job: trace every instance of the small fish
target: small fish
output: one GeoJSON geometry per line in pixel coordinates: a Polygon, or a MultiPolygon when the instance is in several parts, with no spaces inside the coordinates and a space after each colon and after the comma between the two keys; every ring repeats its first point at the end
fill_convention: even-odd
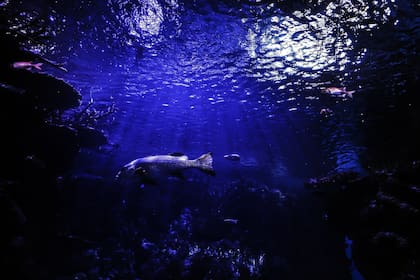
{"type": "Polygon", "coordinates": [[[334,114],[332,110],[328,108],[322,108],[320,111],[320,115],[325,116],[323,117],[328,117],[333,115],[334,114]]]}
{"type": "Polygon", "coordinates": [[[116,176],[117,179],[135,177],[140,178],[143,182],[156,183],[161,177],[173,177],[184,178],[182,172],[184,170],[194,168],[210,175],[216,175],[212,165],[213,162],[212,153],[209,152],[200,156],[198,159],[191,160],[185,155],[181,153],[173,153],[169,155],[155,155],[136,159],[125,165],[123,167],[116,176]]]}
{"type": "Polygon", "coordinates": [[[335,87],[329,87],[322,90],[324,91],[324,92],[333,96],[340,97],[347,97],[352,98],[355,91],[348,91],[347,92],[346,87],[339,88],[335,87]]]}
{"type": "Polygon", "coordinates": [[[231,154],[224,155],[224,158],[228,160],[235,161],[239,161],[240,159],[240,155],[235,153],[231,154]]]}
{"type": "Polygon", "coordinates": [[[44,64],[42,63],[33,63],[30,61],[20,61],[18,62],[14,62],[12,65],[13,68],[16,69],[21,69],[30,70],[34,69],[38,70],[42,70],[41,67],[44,64]]]}
{"type": "Polygon", "coordinates": [[[155,244],[146,240],[147,239],[143,239],[141,243],[142,248],[146,250],[153,249],[151,248],[155,247],[155,244]]]}
{"type": "Polygon", "coordinates": [[[237,219],[227,218],[223,220],[224,222],[232,224],[236,224],[240,221],[237,219]]]}

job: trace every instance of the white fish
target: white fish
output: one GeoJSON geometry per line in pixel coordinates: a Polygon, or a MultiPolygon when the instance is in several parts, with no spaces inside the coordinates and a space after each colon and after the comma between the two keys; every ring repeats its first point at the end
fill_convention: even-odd
{"type": "Polygon", "coordinates": [[[352,98],[355,91],[348,91],[347,92],[346,87],[339,88],[337,87],[328,87],[322,90],[324,91],[324,92],[333,96],[342,97],[347,97],[352,98]]]}
{"type": "Polygon", "coordinates": [[[212,165],[213,162],[212,153],[209,152],[200,156],[199,158],[190,161],[186,155],[179,153],[173,153],[169,155],[155,155],[136,159],[123,166],[116,176],[117,179],[132,177],[139,177],[143,181],[153,183],[162,177],[173,176],[183,178],[182,170],[194,168],[214,176],[215,172],[212,165]]]}
{"type": "Polygon", "coordinates": [[[227,218],[226,217],[223,221],[227,223],[236,224],[240,221],[237,219],[227,218]]]}
{"type": "Polygon", "coordinates": [[[33,63],[30,61],[20,61],[18,62],[14,62],[12,65],[13,68],[18,69],[32,70],[33,69],[42,70],[41,67],[44,64],[40,63],[33,63]]]}
{"type": "Polygon", "coordinates": [[[230,160],[235,161],[239,161],[240,159],[240,155],[235,153],[231,154],[224,155],[224,158],[230,160]]]}

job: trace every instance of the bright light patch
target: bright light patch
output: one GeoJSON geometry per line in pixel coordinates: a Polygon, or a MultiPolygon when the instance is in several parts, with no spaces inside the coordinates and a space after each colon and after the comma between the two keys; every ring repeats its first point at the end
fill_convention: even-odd
{"type": "Polygon", "coordinates": [[[359,30],[367,31],[378,27],[376,21],[372,23],[372,19],[384,22],[388,21],[392,15],[394,7],[390,2],[385,1],[369,3],[361,0],[356,2],[348,0],[342,0],[337,3],[332,1],[322,12],[311,14],[312,10],[296,11],[290,16],[285,16],[282,11],[274,11],[269,7],[264,8],[272,14],[267,20],[260,19],[248,30],[247,43],[247,50],[250,58],[257,59],[251,75],[262,81],[280,81],[284,79],[283,73],[288,75],[295,74],[304,77],[316,78],[325,71],[346,71],[348,65],[360,63],[365,52],[356,54],[357,61],[351,59],[354,55],[352,36],[359,30]],[[376,15],[371,12],[372,6],[379,6],[384,13],[376,15]]]}

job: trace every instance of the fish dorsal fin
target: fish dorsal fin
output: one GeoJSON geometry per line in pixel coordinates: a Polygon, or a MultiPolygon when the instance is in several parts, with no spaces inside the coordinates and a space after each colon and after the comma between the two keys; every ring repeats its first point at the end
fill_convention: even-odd
{"type": "Polygon", "coordinates": [[[186,155],[184,154],[179,152],[176,152],[168,154],[171,156],[178,157],[182,157],[186,155]]]}
{"type": "Polygon", "coordinates": [[[177,152],[173,153],[171,153],[170,156],[178,157],[180,160],[188,160],[188,156],[185,155],[185,154],[177,152]]]}

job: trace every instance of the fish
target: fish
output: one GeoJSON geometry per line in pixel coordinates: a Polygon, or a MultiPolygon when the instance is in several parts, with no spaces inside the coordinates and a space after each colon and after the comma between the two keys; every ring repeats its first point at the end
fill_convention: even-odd
{"type": "Polygon", "coordinates": [[[227,223],[234,224],[238,224],[239,220],[237,219],[227,218],[226,217],[223,221],[227,223]]]}
{"type": "Polygon", "coordinates": [[[353,98],[353,93],[356,91],[347,91],[346,87],[340,87],[342,88],[334,87],[328,87],[324,89],[323,88],[323,93],[324,92],[331,95],[331,96],[342,97],[344,98],[345,97],[353,98]]]}
{"type": "Polygon", "coordinates": [[[320,115],[325,116],[323,117],[328,117],[333,115],[334,114],[332,110],[328,108],[322,108],[320,111],[320,115]]]}
{"type": "Polygon", "coordinates": [[[30,61],[20,61],[18,62],[14,62],[12,65],[13,68],[16,69],[21,69],[30,70],[34,69],[38,70],[42,70],[41,65],[42,67],[43,63],[33,63],[30,61]]]}
{"type": "Polygon", "coordinates": [[[235,153],[233,154],[228,154],[224,155],[224,158],[228,160],[235,161],[239,161],[240,159],[240,155],[235,153]]]}
{"type": "Polygon", "coordinates": [[[187,169],[197,169],[209,175],[213,176],[216,174],[213,168],[213,160],[212,153],[208,152],[195,159],[191,160],[184,154],[180,153],[174,153],[167,155],[155,155],[139,158],[132,161],[123,166],[121,170],[116,174],[116,179],[129,178],[139,178],[142,182],[155,184],[163,177],[176,177],[184,179],[182,172],[187,169]]]}

